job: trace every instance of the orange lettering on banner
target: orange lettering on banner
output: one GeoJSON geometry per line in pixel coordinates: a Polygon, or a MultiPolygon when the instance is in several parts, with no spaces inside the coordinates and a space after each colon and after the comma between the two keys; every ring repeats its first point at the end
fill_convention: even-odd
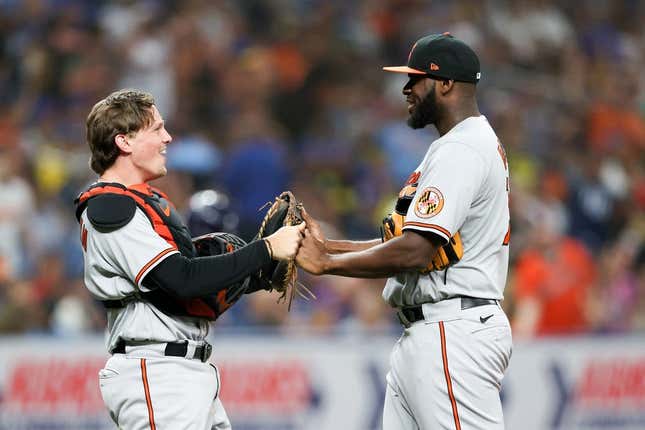
{"type": "Polygon", "coordinates": [[[296,413],[307,409],[311,400],[312,388],[306,365],[298,361],[282,362],[267,362],[250,361],[238,363],[225,362],[220,368],[223,380],[221,397],[228,411],[233,414],[266,412],[274,414],[279,413],[296,413]]]}
{"type": "Polygon", "coordinates": [[[595,361],[590,362],[580,377],[576,392],[576,400],[582,404],[592,407],[614,408],[618,407],[641,408],[645,407],[645,359],[636,360],[621,359],[617,360],[595,361]]]}
{"type": "Polygon", "coordinates": [[[79,359],[58,358],[42,360],[18,358],[13,368],[8,369],[7,384],[4,396],[4,408],[15,411],[46,413],[54,412],[96,413],[105,410],[98,386],[98,371],[104,366],[105,358],[88,357],[79,359]]]}

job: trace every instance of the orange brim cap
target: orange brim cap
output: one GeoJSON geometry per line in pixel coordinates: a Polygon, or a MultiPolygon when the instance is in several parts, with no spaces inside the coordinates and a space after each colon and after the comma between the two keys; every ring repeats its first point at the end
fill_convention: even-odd
{"type": "Polygon", "coordinates": [[[426,74],[426,72],[411,68],[407,66],[389,66],[387,67],[383,67],[384,71],[400,73],[413,74],[426,74]]]}

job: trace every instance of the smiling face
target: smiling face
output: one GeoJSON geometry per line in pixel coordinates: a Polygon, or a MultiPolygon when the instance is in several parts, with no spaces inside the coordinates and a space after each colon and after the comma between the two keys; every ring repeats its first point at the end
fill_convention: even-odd
{"type": "Polygon", "coordinates": [[[435,80],[425,75],[410,74],[408,82],[403,89],[403,93],[406,97],[410,116],[407,122],[410,127],[414,129],[422,128],[429,124],[435,124],[438,116],[439,110],[436,99],[435,84],[435,80]]]}
{"type": "Polygon", "coordinates": [[[172,141],[172,137],[165,128],[164,122],[157,108],[154,105],[150,108],[152,112],[152,120],[149,125],[142,128],[138,131],[127,135],[119,135],[116,139],[123,138],[125,146],[119,145],[123,152],[129,152],[131,166],[135,171],[134,173],[140,178],[140,182],[145,182],[153,180],[163,176],[167,173],[166,164],[166,149],[168,144],[172,141]]]}

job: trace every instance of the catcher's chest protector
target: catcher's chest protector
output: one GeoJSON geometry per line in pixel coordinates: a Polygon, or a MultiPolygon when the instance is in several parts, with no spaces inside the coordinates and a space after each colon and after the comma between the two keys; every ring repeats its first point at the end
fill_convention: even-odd
{"type": "MultiPolygon", "coordinates": [[[[156,232],[183,255],[190,258],[196,256],[196,251],[191,239],[190,233],[177,212],[164,193],[146,184],[137,185],[129,188],[117,183],[99,183],[91,186],[75,200],[76,208],[76,218],[80,223],[81,215],[87,206],[88,216],[96,228],[95,219],[100,225],[100,230],[107,231],[118,229],[129,222],[133,215],[125,213],[127,206],[115,202],[131,200],[146,214],[156,232]]],[[[168,315],[190,316],[215,320],[226,309],[218,298],[191,299],[183,300],[167,294],[160,287],[148,292],[142,292],[138,295],[168,315]]]]}

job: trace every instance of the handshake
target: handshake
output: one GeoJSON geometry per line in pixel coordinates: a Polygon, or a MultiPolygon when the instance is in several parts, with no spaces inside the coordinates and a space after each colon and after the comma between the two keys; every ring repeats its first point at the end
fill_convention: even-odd
{"type": "Polygon", "coordinates": [[[270,284],[273,289],[282,292],[281,299],[287,300],[290,308],[293,297],[298,294],[304,297],[314,297],[312,293],[297,281],[296,265],[313,274],[318,275],[323,273],[324,262],[328,256],[325,244],[325,239],[317,222],[308,215],[301,203],[297,202],[291,192],[286,191],[276,198],[270,207],[260,227],[256,240],[263,240],[273,261],[272,266],[263,270],[260,275],[270,284]]]}

